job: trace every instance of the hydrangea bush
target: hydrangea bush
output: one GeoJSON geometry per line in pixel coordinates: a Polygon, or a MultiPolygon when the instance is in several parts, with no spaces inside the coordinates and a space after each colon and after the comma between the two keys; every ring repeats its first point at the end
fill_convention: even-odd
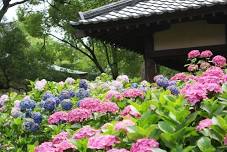
{"type": "Polygon", "coordinates": [[[1,151],[24,152],[24,151],[47,152],[63,152],[67,151],[92,152],[98,151],[103,152],[163,152],[167,151],[176,152],[196,152],[201,151],[205,152],[222,151],[226,151],[227,147],[227,86],[226,59],[222,55],[214,56],[210,50],[201,51],[197,50],[193,50],[188,55],[188,60],[189,64],[185,65],[189,72],[183,73],[179,73],[170,78],[160,75],[154,77],[154,83],[150,83],[146,81],[139,82],[131,80],[125,75],[121,75],[115,80],[111,80],[109,76],[105,74],[97,77],[95,81],[82,80],[75,80],[72,78],[68,78],[64,81],[58,82],[52,82],[45,80],[31,82],[31,91],[26,94],[10,93],[0,96],[0,147],[1,151]]]}

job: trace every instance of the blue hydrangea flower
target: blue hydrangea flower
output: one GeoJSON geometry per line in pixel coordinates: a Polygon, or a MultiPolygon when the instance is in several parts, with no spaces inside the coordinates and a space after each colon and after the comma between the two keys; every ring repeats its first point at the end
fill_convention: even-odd
{"type": "Polygon", "coordinates": [[[156,80],[157,85],[161,87],[164,87],[165,88],[169,86],[169,82],[167,78],[160,78],[156,80]]]}
{"type": "Polygon", "coordinates": [[[41,105],[45,110],[52,111],[55,109],[56,105],[56,98],[54,97],[50,97],[52,98],[49,98],[44,101],[42,101],[41,105]]]}
{"type": "Polygon", "coordinates": [[[37,131],[39,129],[39,125],[33,121],[31,120],[26,120],[23,124],[23,125],[25,129],[25,130],[33,132],[37,131]]]}
{"type": "Polygon", "coordinates": [[[138,84],[136,83],[132,83],[131,86],[131,88],[138,88],[138,84]]]}
{"type": "Polygon", "coordinates": [[[69,99],[75,96],[75,95],[74,91],[70,90],[65,90],[63,91],[62,91],[59,97],[59,98],[61,101],[65,99],[69,99]]]}
{"type": "Polygon", "coordinates": [[[21,111],[25,111],[30,109],[34,109],[36,105],[35,101],[28,99],[21,101],[20,104],[20,109],[21,111]]]}
{"type": "Polygon", "coordinates": [[[173,85],[169,86],[168,85],[167,89],[170,90],[173,95],[178,95],[179,93],[179,91],[177,87],[173,85]]]}
{"type": "Polygon", "coordinates": [[[45,100],[49,98],[54,97],[54,95],[52,93],[48,92],[47,92],[43,95],[42,99],[45,100]]]}
{"type": "Polygon", "coordinates": [[[35,112],[33,113],[32,113],[31,117],[34,121],[36,123],[40,124],[42,121],[42,116],[40,112],[35,112]]]}
{"type": "Polygon", "coordinates": [[[89,92],[83,88],[80,88],[78,92],[76,93],[76,97],[80,99],[80,100],[84,98],[89,97],[89,92]]]}
{"type": "Polygon", "coordinates": [[[24,112],[24,117],[27,118],[31,118],[32,114],[32,109],[27,109],[25,113],[24,112]]]}
{"type": "Polygon", "coordinates": [[[86,90],[88,89],[88,85],[86,81],[87,80],[81,79],[79,83],[79,88],[82,88],[86,90]]]}
{"type": "Polygon", "coordinates": [[[63,110],[71,110],[73,105],[70,99],[66,99],[61,102],[61,106],[63,110]]]}

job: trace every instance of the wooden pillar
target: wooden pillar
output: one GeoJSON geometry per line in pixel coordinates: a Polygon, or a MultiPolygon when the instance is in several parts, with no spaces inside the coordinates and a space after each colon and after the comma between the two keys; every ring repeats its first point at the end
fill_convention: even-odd
{"type": "Polygon", "coordinates": [[[156,73],[159,71],[159,67],[152,58],[152,54],[154,51],[154,41],[152,33],[151,35],[150,35],[146,37],[145,36],[144,43],[144,54],[145,70],[144,79],[150,82],[154,81],[153,80],[153,77],[158,74],[156,73]]]}

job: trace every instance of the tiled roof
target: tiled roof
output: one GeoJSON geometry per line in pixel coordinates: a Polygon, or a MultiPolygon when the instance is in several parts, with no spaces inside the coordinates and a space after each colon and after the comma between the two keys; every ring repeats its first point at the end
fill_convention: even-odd
{"type": "Polygon", "coordinates": [[[209,7],[217,5],[225,5],[227,4],[227,0],[120,0],[120,1],[103,6],[99,8],[95,9],[85,12],[80,12],[80,18],[82,19],[77,22],[71,23],[75,25],[88,24],[94,24],[102,22],[114,21],[121,20],[125,20],[133,18],[147,17],[148,16],[161,14],[165,13],[169,13],[177,11],[184,11],[190,9],[198,9],[202,7],[209,7]]]}

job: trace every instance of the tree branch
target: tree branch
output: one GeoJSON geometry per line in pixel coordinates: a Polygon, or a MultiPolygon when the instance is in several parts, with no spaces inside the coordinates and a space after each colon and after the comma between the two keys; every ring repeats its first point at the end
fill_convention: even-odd
{"type": "Polygon", "coordinates": [[[65,43],[69,45],[73,48],[79,51],[88,57],[92,60],[94,59],[88,54],[78,47],[69,42],[54,35],[50,33],[49,34],[49,35],[65,43]]]}
{"type": "Polygon", "coordinates": [[[10,4],[9,3],[9,7],[12,7],[16,5],[22,4],[28,1],[29,0],[23,0],[21,1],[10,4]]]}

